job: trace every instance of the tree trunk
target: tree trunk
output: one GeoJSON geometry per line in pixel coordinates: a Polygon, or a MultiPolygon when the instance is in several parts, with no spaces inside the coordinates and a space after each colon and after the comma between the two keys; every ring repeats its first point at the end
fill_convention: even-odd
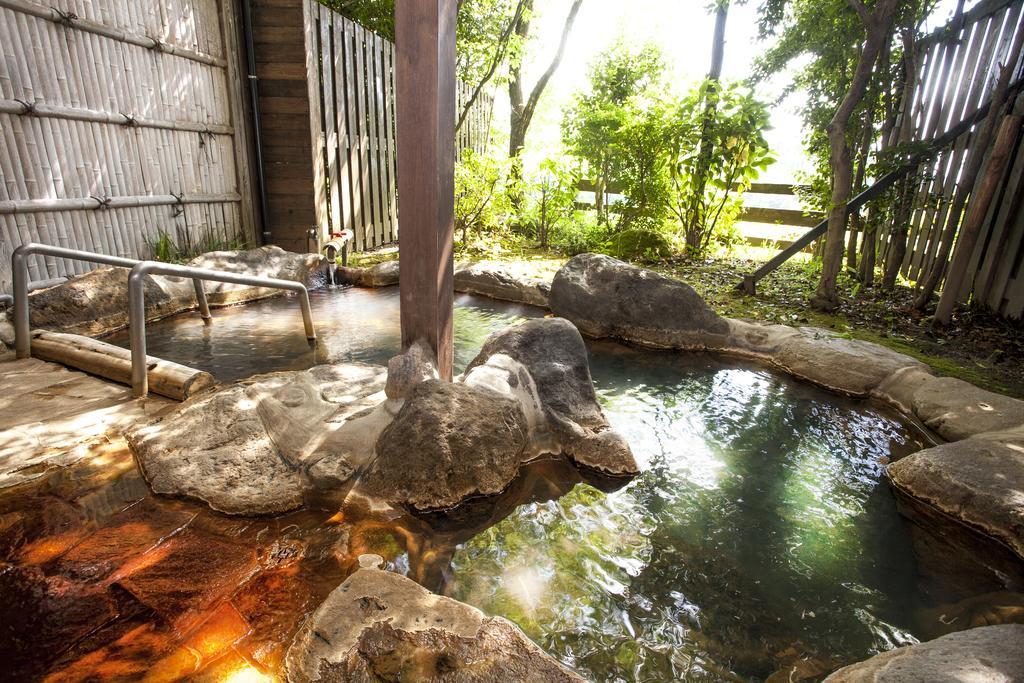
{"type": "MultiPolygon", "coordinates": [[[[874,135],[874,105],[872,104],[865,113],[858,152],[857,168],[853,188],[855,192],[863,191],[871,145],[874,135]]],[[[860,209],[851,216],[851,228],[847,245],[846,259],[848,268],[852,270],[857,268],[857,246],[858,234],[864,233],[863,209],[860,209]]],[[[873,102],[877,90],[874,83],[869,92],[869,102],[873,102]]]]}
{"type": "Polygon", "coordinates": [[[833,186],[821,280],[811,302],[816,308],[832,310],[838,306],[836,283],[842,264],[847,207],[852,192],[853,178],[851,153],[846,138],[846,133],[853,111],[864,96],[875,64],[883,47],[889,36],[898,0],[879,0],[872,11],[867,9],[860,0],[847,0],[859,14],[866,30],[866,38],[851,85],[827,129],[831,152],[830,161],[833,177],[833,186]]]}
{"type": "Polygon", "coordinates": [[[892,289],[895,285],[898,278],[907,249],[908,225],[913,206],[913,195],[917,177],[917,173],[911,173],[903,181],[898,197],[898,205],[893,224],[891,234],[889,250],[886,256],[882,285],[884,289],[892,289]]]}
{"type": "MultiPolygon", "coordinates": [[[[560,65],[563,58],[569,37],[583,0],[574,0],[564,23],[558,48],[555,55],[545,71],[534,86],[528,98],[524,100],[524,88],[522,77],[521,59],[513,66],[509,83],[509,91],[511,104],[509,157],[518,157],[525,145],[525,140],[538,102],[549,82],[560,65]]],[[[523,12],[515,23],[515,32],[524,42],[529,37],[530,25],[530,15],[533,10],[534,0],[526,0],[523,12]]]]}
{"type": "Polygon", "coordinates": [[[711,63],[707,78],[708,84],[699,147],[698,176],[695,180],[695,184],[686,235],[687,247],[691,254],[701,254],[705,242],[703,209],[704,205],[704,197],[714,150],[714,143],[711,138],[713,125],[718,105],[718,89],[724,62],[725,35],[730,4],[730,0],[718,0],[715,10],[715,24],[711,63]]]}
{"type": "MultiPolygon", "coordinates": [[[[969,197],[973,190],[987,153],[995,135],[1003,107],[1007,100],[1010,81],[1024,49],[1024,31],[1019,31],[1014,39],[991,97],[991,108],[975,139],[971,140],[971,153],[958,185],[958,189],[943,232],[939,250],[914,303],[914,308],[923,311],[933,295],[945,272],[961,218],[969,197]]],[[[971,211],[975,202],[972,200],[971,211]]]]}
{"type": "Polygon", "coordinates": [[[517,6],[508,26],[502,34],[487,72],[482,77],[463,106],[456,124],[456,134],[460,131],[468,116],[487,83],[492,79],[498,68],[504,61],[512,31],[515,29],[526,8],[528,2],[533,0],[519,0],[517,6]]]}
{"type": "Polygon", "coordinates": [[[864,235],[861,247],[861,260],[859,266],[859,276],[863,286],[869,288],[873,286],[874,282],[875,268],[877,252],[877,231],[873,217],[864,222],[864,235]]]}
{"type": "MultiPolygon", "coordinates": [[[[524,88],[522,76],[522,58],[518,59],[511,68],[509,81],[510,113],[509,157],[512,161],[510,174],[509,195],[513,207],[517,214],[521,214],[523,205],[522,184],[523,176],[521,154],[525,146],[526,137],[539,100],[550,80],[559,67],[564,55],[568,40],[583,0],[574,0],[564,24],[557,52],[540,78],[534,86],[528,98],[524,100],[524,88]]],[[[525,43],[529,35],[531,17],[535,0],[525,0],[522,11],[515,23],[514,32],[525,43]]]]}

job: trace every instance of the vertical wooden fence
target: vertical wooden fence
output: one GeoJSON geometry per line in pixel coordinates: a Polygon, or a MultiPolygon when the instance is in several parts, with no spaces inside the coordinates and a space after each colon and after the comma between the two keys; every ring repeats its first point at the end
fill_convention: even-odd
{"type": "MultiPolygon", "coordinates": [[[[313,173],[315,218],[321,238],[345,228],[353,231],[354,250],[361,251],[392,243],[398,240],[396,158],[394,104],[394,44],[312,0],[303,0],[308,96],[311,123],[310,129],[314,169],[313,173]]],[[[481,95],[458,134],[456,150],[471,148],[482,152],[487,144],[493,98],[481,95]]],[[[469,96],[469,88],[458,88],[460,109],[469,96]]]]}
{"type": "MultiPolygon", "coordinates": [[[[916,57],[917,77],[911,100],[903,102],[890,144],[894,144],[905,121],[911,128],[911,141],[927,141],[940,138],[989,100],[1014,36],[1024,28],[1024,0],[984,0],[918,44],[916,57]]],[[[1021,181],[1024,170],[1024,150],[1018,141],[1014,155],[991,208],[960,297],[964,302],[972,296],[997,311],[1016,318],[1024,314],[1024,258],[1021,181]]],[[[913,211],[908,230],[907,250],[901,273],[912,282],[923,279],[934,265],[956,195],[962,191],[961,179],[981,125],[967,131],[917,169],[913,191],[913,211]]],[[[1024,99],[1011,97],[1010,110],[1024,110],[1024,99]]],[[[1022,64],[1016,64],[1012,83],[1022,76],[1022,64]]],[[[970,207],[969,201],[960,215],[953,218],[962,221],[970,207]]],[[[882,242],[883,254],[889,248],[888,231],[882,242]]]]}
{"type": "MultiPolygon", "coordinates": [[[[10,252],[22,243],[34,241],[128,257],[148,257],[149,246],[162,232],[178,243],[256,237],[242,104],[243,88],[238,66],[237,20],[233,0],[52,0],[44,5],[33,0],[0,0],[0,290],[10,291],[10,252]]],[[[40,257],[30,263],[30,278],[40,280],[83,273],[87,264],[40,257]]]]}

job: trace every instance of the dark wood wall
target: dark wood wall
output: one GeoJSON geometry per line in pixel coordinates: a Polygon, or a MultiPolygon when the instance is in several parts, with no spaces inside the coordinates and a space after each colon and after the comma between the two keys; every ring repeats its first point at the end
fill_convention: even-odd
{"type": "Polygon", "coordinates": [[[309,229],[315,225],[313,161],[310,140],[310,107],[308,91],[303,9],[302,0],[253,0],[253,36],[260,96],[260,116],[268,212],[266,219],[272,242],[287,250],[302,252],[311,248],[308,236],[309,229]]]}

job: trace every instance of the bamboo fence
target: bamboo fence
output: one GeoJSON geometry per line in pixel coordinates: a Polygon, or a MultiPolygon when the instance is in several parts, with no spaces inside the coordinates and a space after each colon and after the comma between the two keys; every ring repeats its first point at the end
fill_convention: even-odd
{"type": "MultiPolygon", "coordinates": [[[[135,258],[149,257],[150,246],[163,232],[179,243],[255,238],[245,126],[239,126],[242,98],[234,4],[228,0],[54,0],[47,6],[28,0],[0,0],[0,235],[0,290],[10,291],[10,255],[19,244],[32,241],[135,258]]],[[[30,264],[30,279],[41,280],[78,274],[90,268],[87,264],[40,257],[30,264]]]]}

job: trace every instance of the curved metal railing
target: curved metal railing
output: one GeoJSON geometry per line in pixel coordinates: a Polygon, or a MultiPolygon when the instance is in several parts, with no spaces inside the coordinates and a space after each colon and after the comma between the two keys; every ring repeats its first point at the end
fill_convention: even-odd
{"type": "MultiPolygon", "coordinates": [[[[28,279],[28,258],[33,255],[40,255],[118,267],[131,268],[143,262],[138,260],[36,243],[26,243],[15,249],[12,256],[13,298],[16,353],[17,358],[31,358],[31,337],[28,300],[28,295],[32,288],[28,279]]],[[[193,280],[200,312],[207,325],[212,320],[201,280],[193,280]]]]}
{"type": "Polygon", "coordinates": [[[307,289],[303,284],[293,281],[149,261],[144,261],[29,242],[17,248],[12,256],[14,322],[17,358],[31,358],[31,335],[28,296],[30,289],[28,277],[28,258],[33,255],[42,255],[130,269],[128,280],[128,297],[133,394],[140,397],[148,395],[148,378],[146,357],[145,302],[144,282],[147,275],[161,275],[191,279],[194,285],[199,311],[206,325],[213,322],[203,282],[210,281],[291,291],[298,294],[306,336],[311,343],[315,343],[316,336],[307,289]]]}
{"type": "Polygon", "coordinates": [[[148,393],[148,383],[145,324],[145,295],[144,284],[146,275],[160,275],[190,278],[195,282],[210,281],[293,291],[298,294],[307,340],[315,344],[316,336],[307,289],[303,284],[292,281],[233,273],[151,261],[145,261],[134,266],[129,274],[128,283],[130,342],[132,365],[132,383],[134,395],[140,398],[148,393]]]}

